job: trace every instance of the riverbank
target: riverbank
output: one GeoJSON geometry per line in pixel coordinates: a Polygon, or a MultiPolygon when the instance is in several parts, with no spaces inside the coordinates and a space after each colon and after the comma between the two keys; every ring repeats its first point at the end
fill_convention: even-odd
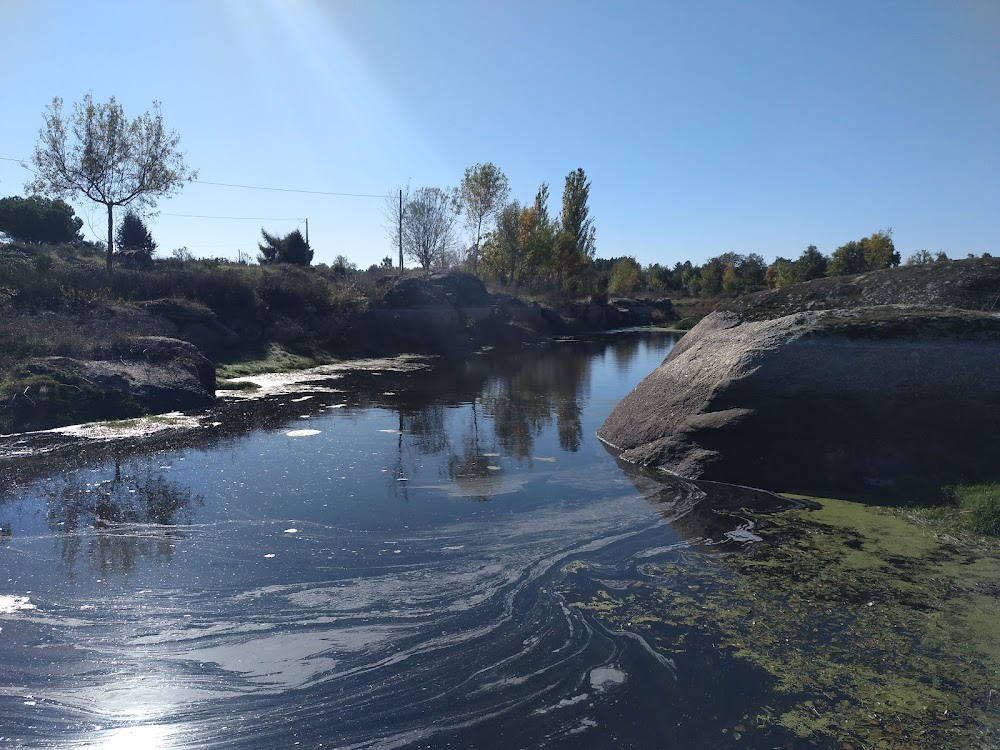
{"type": "Polygon", "coordinates": [[[671,302],[598,297],[585,300],[528,301],[506,293],[491,293],[475,275],[456,273],[409,276],[335,273],[332,269],[163,261],[146,270],[118,268],[111,278],[93,258],[75,256],[71,248],[0,246],[0,310],[0,433],[37,429],[84,421],[128,418],[151,413],[199,408],[214,397],[216,371],[223,377],[301,368],[343,360],[411,353],[456,356],[485,347],[515,349],[555,336],[675,320],[671,302]]]}

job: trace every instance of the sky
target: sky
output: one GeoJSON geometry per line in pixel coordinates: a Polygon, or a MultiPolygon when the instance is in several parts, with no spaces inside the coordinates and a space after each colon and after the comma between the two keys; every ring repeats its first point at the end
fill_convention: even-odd
{"type": "MultiPolygon", "coordinates": [[[[402,187],[457,187],[467,167],[491,161],[509,177],[512,198],[531,203],[541,182],[550,184],[550,213],[558,215],[566,174],[582,167],[591,183],[589,203],[600,258],[631,255],[641,263],[701,262],[727,251],[796,258],[810,244],[829,254],[843,244],[889,227],[903,257],[921,250],[1000,255],[1000,4],[994,0],[648,0],[134,0],[0,0],[4,69],[0,76],[0,196],[23,195],[31,157],[48,103],[62,96],[68,109],[88,92],[99,102],[114,96],[131,119],[160,101],[165,125],[176,132],[197,180],[159,205],[148,223],[162,256],[183,245],[196,256],[237,258],[239,250],[255,256],[262,226],[273,234],[308,228],[317,264],[343,255],[363,269],[395,253],[385,226],[385,198],[402,187]]],[[[102,239],[107,227],[102,206],[75,201],[87,238],[102,239]]]]}

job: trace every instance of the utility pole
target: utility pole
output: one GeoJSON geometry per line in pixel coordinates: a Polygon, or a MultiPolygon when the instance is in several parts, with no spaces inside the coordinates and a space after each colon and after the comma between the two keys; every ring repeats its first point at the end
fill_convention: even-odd
{"type": "Polygon", "coordinates": [[[305,239],[307,247],[309,246],[309,237],[308,218],[304,218],[305,226],[305,239]]]}
{"type": "Polygon", "coordinates": [[[402,188],[399,191],[398,234],[399,256],[399,262],[400,276],[403,276],[403,261],[402,238],[403,210],[403,199],[402,188]]]}

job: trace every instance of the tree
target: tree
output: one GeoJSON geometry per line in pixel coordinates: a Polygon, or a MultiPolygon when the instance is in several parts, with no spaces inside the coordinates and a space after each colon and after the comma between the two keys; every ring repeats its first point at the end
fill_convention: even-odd
{"type": "Polygon", "coordinates": [[[580,257],[592,260],[596,251],[595,228],[589,214],[588,202],[590,186],[582,167],[566,176],[561,219],[562,230],[568,235],[580,257]]]}
{"type": "Polygon", "coordinates": [[[79,231],[83,225],[83,221],[75,215],[73,208],[60,199],[52,200],[39,196],[24,198],[13,196],[0,199],[0,233],[6,234],[11,240],[31,244],[56,244],[82,240],[82,236],[79,231]]]}
{"type": "Polygon", "coordinates": [[[152,256],[157,246],[146,225],[138,214],[132,211],[128,211],[120,224],[115,238],[118,245],[119,251],[125,250],[142,251],[152,256]]]}
{"type": "Polygon", "coordinates": [[[860,241],[850,241],[835,250],[831,256],[827,272],[828,277],[861,273],[867,270],[864,248],[860,241]]]}
{"type": "Polygon", "coordinates": [[[736,297],[740,292],[740,280],[737,274],[736,268],[733,261],[725,262],[721,282],[721,290],[724,295],[736,297]]]}
{"type": "Polygon", "coordinates": [[[284,236],[272,235],[262,228],[261,231],[264,242],[257,245],[260,251],[258,262],[263,265],[277,263],[284,263],[303,266],[307,266],[311,263],[313,256],[313,251],[298,229],[284,236]]]}
{"type": "Polygon", "coordinates": [[[900,262],[900,256],[891,240],[891,228],[876,232],[862,240],[849,242],[839,248],[832,254],[826,275],[833,276],[852,274],[898,266],[900,262]]]}
{"type": "Polygon", "coordinates": [[[415,191],[404,207],[402,221],[402,241],[403,251],[406,256],[415,261],[426,271],[440,258],[455,250],[458,243],[454,228],[458,214],[459,203],[456,191],[436,188],[422,188],[415,191]]]}
{"type": "Polygon", "coordinates": [[[626,295],[631,294],[638,290],[642,283],[642,269],[638,262],[631,256],[626,256],[616,260],[611,268],[608,287],[608,292],[615,295],[626,295]]]}
{"type": "Polygon", "coordinates": [[[147,112],[131,121],[126,118],[122,108],[112,96],[107,103],[96,103],[88,93],[74,108],[72,115],[63,116],[63,99],[55,97],[44,116],[45,125],[40,131],[33,158],[37,178],[26,186],[29,191],[63,197],[81,194],[88,199],[105,207],[107,211],[107,268],[111,272],[114,247],[114,208],[128,206],[152,210],[158,198],[167,197],[179,191],[185,182],[195,179],[198,174],[189,170],[179,149],[179,136],[173,131],[165,131],[159,102],[153,102],[153,114],[147,112]]]}
{"type": "Polygon", "coordinates": [[[460,187],[460,198],[466,219],[466,226],[475,238],[472,255],[474,263],[478,256],[482,239],[484,222],[498,213],[505,204],[509,195],[509,183],[503,172],[490,162],[466,168],[460,187]]]}
{"type": "Polygon", "coordinates": [[[829,261],[827,257],[818,251],[815,245],[809,245],[796,262],[796,281],[808,281],[826,276],[829,261]]]}
{"type": "Polygon", "coordinates": [[[890,228],[876,232],[861,241],[864,249],[864,254],[867,270],[876,270],[898,266],[900,262],[900,254],[896,250],[891,236],[893,231],[890,228]]]}
{"type": "MultiPolygon", "coordinates": [[[[336,274],[342,276],[350,276],[357,272],[358,268],[356,264],[350,261],[347,257],[342,254],[338,254],[331,265],[331,270],[336,274]]],[[[390,265],[391,267],[391,258],[390,265]]]]}

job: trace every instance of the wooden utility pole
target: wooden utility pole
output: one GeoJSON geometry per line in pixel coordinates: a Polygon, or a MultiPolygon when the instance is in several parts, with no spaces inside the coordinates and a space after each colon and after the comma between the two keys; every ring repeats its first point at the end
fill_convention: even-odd
{"type": "Polygon", "coordinates": [[[399,191],[398,233],[399,265],[401,277],[403,274],[403,261],[402,238],[403,210],[403,199],[402,188],[399,191]]]}

